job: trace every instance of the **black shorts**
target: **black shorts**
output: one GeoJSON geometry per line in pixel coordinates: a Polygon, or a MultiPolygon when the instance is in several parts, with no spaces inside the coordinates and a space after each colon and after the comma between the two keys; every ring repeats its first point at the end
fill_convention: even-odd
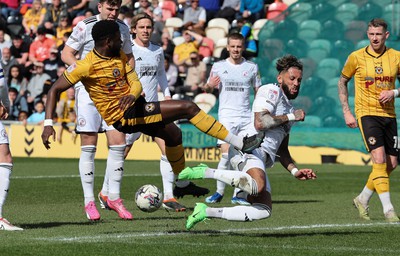
{"type": "Polygon", "coordinates": [[[374,149],[384,146],[386,154],[396,156],[398,155],[398,150],[397,127],[397,122],[395,118],[384,117],[376,116],[363,116],[358,120],[360,129],[366,148],[369,152],[374,149]]]}
{"type": "Polygon", "coordinates": [[[160,107],[160,102],[147,102],[141,95],[132,106],[125,111],[122,119],[113,124],[116,129],[121,132],[131,134],[129,133],[141,132],[151,136],[155,136],[156,132],[162,127],[166,127],[162,120],[161,112],[160,107]]]}

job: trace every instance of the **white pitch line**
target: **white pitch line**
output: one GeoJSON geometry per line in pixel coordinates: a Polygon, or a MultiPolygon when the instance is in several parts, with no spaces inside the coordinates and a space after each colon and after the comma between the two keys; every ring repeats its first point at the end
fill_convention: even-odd
{"type": "MultiPolygon", "coordinates": [[[[11,179],[50,179],[69,178],[78,178],[81,176],[79,175],[40,175],[36,176],[11,176],[11,179]]],[[[161,176],[160,174],[124,174],[124,177],[148,177],[153,176],[151,177],[161,176]]],[[[95,176],[98,177],[104,177],[104,175],[99,175],[101,176],[95,176]]]]}
{"type": "MultiPolygon", "coordinates": [[[[186,236],[190,234],[199,235],[204,235],[217,234],[214,232],[200,231],[195,233],[185,232],[156,232],[140,233],[118,234],[108,234],[92,236],[53,237],[40,237],[32,238],[33,240],[37,240],[57,242],[90,242],[109,241],[110,239],[133,238],[147,237],[178,236],[186,236]]],[[[282,231],[305,230],[312,230],[332,228],[351,228],[360,227],[383,226],[392,225],[396,226],[400,228],[400,224],[382,222],[373,223],[363,224],[359,223],[339,224],[319,224],[299,226],[284,226],[276,227],[254,228],[230,229],[220,230],[216,230],[216,232],[224,233],[239,232],[264,231],[282,231]]]]}

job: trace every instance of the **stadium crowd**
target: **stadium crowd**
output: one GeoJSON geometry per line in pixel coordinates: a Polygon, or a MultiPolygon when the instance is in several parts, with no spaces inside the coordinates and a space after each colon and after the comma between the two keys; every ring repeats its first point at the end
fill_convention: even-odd
{"type": "MultiPolygon", "coordinates": [[[[1,10],[0,25],[0,41],[1,61],[4,71],[5,82],[9,89],[9,96],[11,105],[10,114],[8,120],[20,121],[33,124],[43,124],[44,114],[41,106],[46,103],[46,93],[57,78],[65,70],[66,66],[61,59],[61,52],[74,26],[80,21],[90,16],[98,14],[97,1],[41,0],[10,1],[1,0],[0,5],[1,10]]],[[[283,1],[266,1],[262,0],[254,1],[227,0],[223,1],[181,0],[170,0],[158,1],[139,0],[135,1],[123,1],[119,18],[130,27],[130,22],[133,16],[143,11],[153,17],[155,24],[151,41],[163,47],[165,58],[165,67],[171,93],[176,98],[185,98],[192,99],[198,94],[204,92],[202,87],[206,82],[211,66],[216,60],[229,57],[225,48],[220,54],[215,54],[218,38],[213,38],[212,33],[206,33],[209,21],[215,18],[222,18],[227,21],[229,30],[224,36],[232,32],[242,33],[246,39],[246,50],[243,54],[245,58],[251,58],[257,56],[257,43],[252,34],[252,25],[257,19],[266,18],[269,3],[275,5],[283,1]],[[175,18],[182,21],[182,26],[171,29],[167,23],[175,18]]],[[[74,122],[74,93],[63,93],[60,97],[54,119],[62,124],[74,122]]],[[[214,92],[217,97],[219,92],[214,92]]]]}

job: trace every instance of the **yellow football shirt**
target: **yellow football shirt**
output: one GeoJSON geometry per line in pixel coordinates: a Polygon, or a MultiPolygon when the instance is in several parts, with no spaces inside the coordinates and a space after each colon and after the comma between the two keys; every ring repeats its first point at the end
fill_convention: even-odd
{"type": "Polygon", "coordinates": [[[355,92],[355,112],[357,119],[363,116],[372,116],[395,117],[394,101],[382,105],[379,101],[379,96],[382,91],[394,89],[396,80],[400,67],[400,52],[390,48],[386,48],[384,52],[378,56],[376,56],[368,51],[368,47],[366,47],[355,51],[350,54],[343,68],[342,73],[343,76],[349,79],[354,76],[355,92]]]}
{"type": "Polygon", "coordinates": [[[80,81],[84,84],[85,88],[96,107],[99,112],[108,125],[112,125],[123,117],[124,111],[119,108],[119,99],[123,96],[133,94],[137,99],[142,90],[141,84],[135,72],[128,63],[127,57],[121,50],[120,57],[113,57],[113,58],[102,56],[94,49],[86,55],[84,59],[78,61],[67,69],[63,74],[67,81],[72,85],[80,81]]]}

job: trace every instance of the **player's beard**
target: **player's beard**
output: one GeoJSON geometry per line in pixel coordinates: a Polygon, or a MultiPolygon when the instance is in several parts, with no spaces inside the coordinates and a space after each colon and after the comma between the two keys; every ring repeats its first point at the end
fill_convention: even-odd
{"type": "Polygon", "coordinates": [[[120,57],[120,47],[114,47],[111,49],[111,53],[112,57],[120,57]]]}
{"type": "Polygon", "coordinates": [[[285,81],[282,81],[282,83],[281,87],[288,99],[290,100],[294,99],[298,96],[299,90],[297,90],[297,92],[293,94],[290,92],[289,87],[288,85],[283,82],[285,81]]]}

